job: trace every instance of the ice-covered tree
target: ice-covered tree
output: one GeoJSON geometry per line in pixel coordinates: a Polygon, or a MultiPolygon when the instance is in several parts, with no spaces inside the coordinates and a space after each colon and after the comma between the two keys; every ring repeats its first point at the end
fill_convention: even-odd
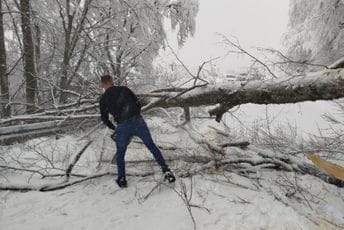
{"type": "MultiPolygon", "coordinates": [[[[30,24],[25,27],[31,29],[34,55],[31,59],[36,75],[35,80],[39,87],[39,93],[35,92],[39,99],[35,108],[41,110],[52,104],[57,105],[69,102],[76,97],[83,97],[92,91],[90,87],[99,75],[108,73],[117,77],[120,84],[125,84],[128,77],[147,75],[152,69],[152,63],[158,52],[164,45],[166,35],[165,28],[166,23],[171,23],[172,27],[177,33],[179,45],[182,46],[188,36],[194,35],[195,27],[195,17],[198,11],[198,0],[50,0],[48,1],[30,1],[30,24]]],[[[5,34],[9,35],[5,38],[7,48],[9,68],[14,67],[10,77],[17,80],[12,85],[15,89],[15,95],[11,94],[10,99],[12,104],[32,104],[33,99],[24,103],[22,96],[24,92],[22,72],[26,72],[22,66],[23,38],[20,15],[15,13],[20,10],[19,1],[9,0],[4,0],[5,8],[8,12],[7,25],[5,34]]],[[[94,94],[88,98],[95,98],[94,94]]],[[[98,88],[97,84],[92,88],[98,88]]]]}
{"type": "Polygon", "coordinates": [[[285,37],[289,56],[293,59],[302,62],[311,62],[321,64],[328,65],[344,56],[344,1],[340,0],[290,0],[289,19],[289,30],[285,37]]]}
{"type": "Polygon", "coordinates": [[[100,41],[101,43],[96,44],[92,47],[94,52],[92,53],[97,53],[100,58],[96,66],[101,67],[102,72],[106,71],[116,76],[121,84],[128,76],[130,72],[143,73],[149,73],[152,69],[152,63],[161,48],[164,47],[164,41],[166,36],[164,24],[166,20],[170,20],[173,29],[177,30],[178,42],[181,47],[188,36],[193,35],[195,28],[195,19],[198,9],[198,5],[197,1],[188,1],[184,0],[174,1],[167,0],[155,1],[145,1],[135,0],[125,1],[110,0],[102,2],[101,7],[91,11],[97,16],[93,18],[95,24],[102,24],[102,21],[107,21],[106,25],[100,27],[92,36],[93,41],[100,41]]]}
{"type": "Polygon", "coordinates": [[[57,0],[42,3],[46,6],[42,9],[41,4],[34,3],[33,7],[36,12],[37,18],[44,22],[41,37],[45,42],[40,50],[45,50],[47,54],[40,54],[50,58],[41,58],[43,62],[47,62],[43,71],[53,76],[54,82],[58,78],[57,84],[60,89],[66,89],[60,103],[66,102],[66,93],[82,80],[92,80],[95,76],[106,73],[113,75],[118,78],[118,83],[123,84],[130,74],[147,74],[152,68],[152,63],[158,52],[164,45],[166,34],[164,25],[166,20],[171,20],[172,28],[177,31],[178,41],[182,46],[188,36],[193,35],[195,28],[195,19],[198,9],[198,2],[182,0],[175,1],[167,0],[154,1],[148,0],[143,1],[139,0],[87,0],[83,1],[67,0],[57,0]]]}

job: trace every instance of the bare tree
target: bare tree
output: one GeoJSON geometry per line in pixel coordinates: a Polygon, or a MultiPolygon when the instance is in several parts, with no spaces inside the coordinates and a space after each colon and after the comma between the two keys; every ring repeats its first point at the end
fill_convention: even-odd
{"type": "MultiPolygon", "coordinates": [[[[62,5],[59,0],[57,0],[60,10],[60,16],[62,20],[63,27],[64,33],[64,42],[63,59],[61,69],[62,74],[60,80],[59,87],[62,89],[68,89],[75,75],[70,73],[77,73],[80,64],[76,64],[76,69],[71,70],[71,60],[75,52],[77,45],[80,40],[81,34],[84,28],[86,18],[89,10],[89,6],[93,0],[85,0],[80,17],[77,17],[77,9],[71,10],[71,4],[70,0],[65,0],[65,6],[62,5]]],[[[60,103],[65,103],[67,100],[67,94],[64,92],[62,92],[60,98],[60,103]]],[[[81,61],[83,59],[83,55],[80,58],[81,61]]]]}
{"type": "Polygon", "coordinates": [[[30,4],[30,0],[20,0],[20,9],[21,17],[22,25],[21,23],[23,37],[23,41],[24,63],[24,75],[26,83],[26,97],[27,105],[26,109],[28,113],[32,113],[35,107],[34,106],[36,103],[37,83],[36,74],[34,48],[33,38],[31,28],[30,4]]]}

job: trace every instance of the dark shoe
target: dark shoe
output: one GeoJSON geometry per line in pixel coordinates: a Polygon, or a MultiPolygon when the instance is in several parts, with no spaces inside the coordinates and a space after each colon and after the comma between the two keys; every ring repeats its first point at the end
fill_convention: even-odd
{"type": "Polygon", "coordinates": [[[122,188],[126,188],[127,186],[127,182],[125,178],[126,177],[120,177],[122,178],[118,178],[116,181],[116,182],[118,185],[118,186],[122,188]]]}
{"type": "Polygon", "coordinates": [[[168,166],[163,166],[165,167],[161,167],[163,173],[170,172],[171,172],[171,171],[168,166]]]}
{"type": "Polygon", "coordinates": [[[172,172],[169,170],[170,171],[166,171],[164,172],[165,176],[164,175],[165,180],[166,180],[170,183],[175,182],[176,179],[172,172]]]}

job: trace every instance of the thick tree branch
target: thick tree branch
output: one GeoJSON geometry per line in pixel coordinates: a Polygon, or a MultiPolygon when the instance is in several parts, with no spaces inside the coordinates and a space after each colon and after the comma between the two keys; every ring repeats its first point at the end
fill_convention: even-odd
{"type": "Polygon", "coordinates": [[[73,169],[75,165],[78,161],[87,148],[88,148],[93,141],[94,140],[89,140],[84,146],[75,156],[72,162],[71,162],[66,170],[66,181],[68,181],[70,177],[72,170],[73,169]]]}
{"type": "Polygon", "coordinates": [[[234,106],[248,103],[261,104],[276,104],[293,103],[306,101],[325,100],[332,100],[344,97],[344,69],[339,69],[333,70],[331,69],[298,76],[286,78],[273,79],[262,81],[236,82],[231,82],[226,84],[216,85],[208,85],[191,90],[177,97],[178,93],[166,93],[166,97],[156,100],[145,107],[144,110],[156,107],[161,107],[165,108],[174,107],[192,107],[213,105],[220,104],[220,107],[210,111],[211,115],[215,115],[221,117],[223,113],[234,106]]]}

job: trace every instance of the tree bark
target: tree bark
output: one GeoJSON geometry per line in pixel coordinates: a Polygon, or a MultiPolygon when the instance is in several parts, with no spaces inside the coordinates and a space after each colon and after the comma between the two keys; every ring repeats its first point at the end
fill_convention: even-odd
{"type": "Polygon", "coordinates": [[[94,140],[89,140],[83,147],[74,157],[74,158],[66,170],[66,181],[68,181],[70,177],[72,171],[74,167],[82,155],[85,151],[90,145],[93,141],[94,140]]]}
{"type": "Polygon", "coordinates": [[[38,21],[34,22],[35,40],[35,51],[36,73],[39,74],[40,70],[41,52],[41,31],[39,23],[37,22],[38,21]]]}
{"type": "Polygon", "coordinates": [[[6,104],[9,102],[9,84],[7,71],[6,54],[5,40],[4,33],[3,19],[2,6],[2,1],[0,1],[0,87],[0,96],[0,101],[2,101],[2,107],[1,111],[2,117],[8,117],[10,116],[10,112],[11,110],[9,105],[6,104]]]}
{"type": "Polygon", "coordinates": [[[30,4],[30,0],[20,0],[20,9],[21,15],[23,40],[24,64],[24,76],[26,83],[26,100],[28,104],[26,109],[28,113],[32,113],[34,110],[34,106],[36,102],[37,84],[36,74],[34,48],[33,40],[31,27],[30,4]]]}
{"type": "Polygon", "coordinates": [[[191,89],[183,94],[167,92],[157,94],[161,98],[152,102],[143,108],[145,110],[156,107],[161,107],[165,108],[174,107],[192,107],[214,105],[218,104],[219,106],[209,111],[210,115],[215,115],[217,120],[220,121],[223,114],[231,108],[238,105],[250,103],[257,104],[280,104],[301,102],[305,101],[328,100],[332,100],[344,97],[344,68],[332,70],[332,69],[319,72],[311,73],[300,76],[285,78],[273,79],[264,81],[232,82],[210,86],[208,85],[191,89]]]}

